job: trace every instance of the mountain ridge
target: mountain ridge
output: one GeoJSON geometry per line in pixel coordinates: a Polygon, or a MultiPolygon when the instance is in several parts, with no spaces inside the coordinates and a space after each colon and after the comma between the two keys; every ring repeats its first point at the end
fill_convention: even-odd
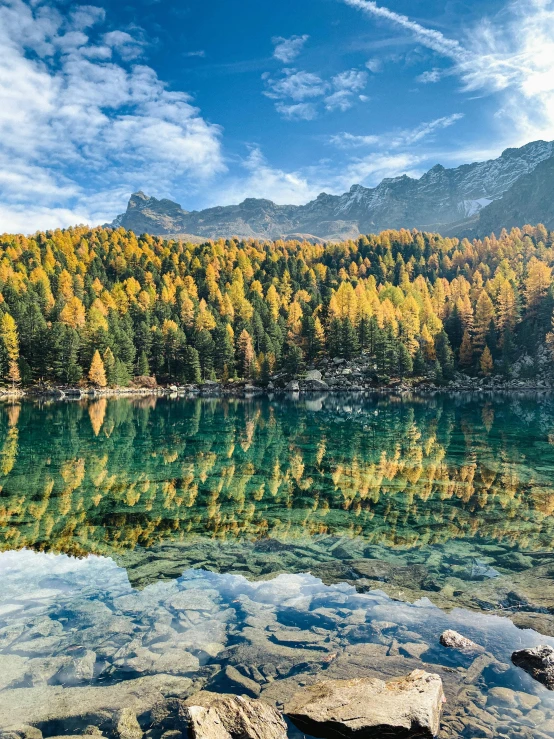
{"type": "Polygon", "coordinates": [[[511,202],[517,204],[517,212],[526,222],[552,220],[554,226],[554,206],[549,207],[548,191],[538,197],[546,213],[541,218],[532,202],[522,201],[518,191],[518,182],[527,183],[523,190],[536,199],[541,187],[540,174],[544,171],[546,181],[554,183],[554,167],[544,166],[544,162],[554,161],[554,142],[536,141],[519,148],[508,148],[497,158],[449,169],[437,164],[417,179],[404,175],[383,179],[376,187],[370,188],[357,184],[341,195],[322,193],[304,205],[279,205],[268,199],[247,198],[239,204],[213,207],[198,211],[187,211],[174,201],[147,196],[141,191],[131,194],[126,212],[107,225],[113,227],[122,226],[137,233],[185,237],[197,240],[236,236],[242,238],[272,239],[299,236],[317,240],[336,241],[357,237],[361,233],[377,232],[388,229],[411,228],[434,230],[453,235],[481,236],[509,225],[525,225],[515,221],[508,211],[511,202]]]}

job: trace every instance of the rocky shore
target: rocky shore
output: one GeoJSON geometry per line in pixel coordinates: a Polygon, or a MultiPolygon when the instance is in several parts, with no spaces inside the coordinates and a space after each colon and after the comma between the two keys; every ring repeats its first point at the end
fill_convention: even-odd
{"type": "Polygon", "coordinates": [[[180,384],[158,385],[155,378],[147,378],[150,382],[126,387],[105,388],[55,385],[44,386],[38,385],[27,388],[0,388],[0,399],[41,398],[64,400],[152,396],[181,397],[246,397],[300,394],[311,396],[318,394],[339,394],[344,393],[390,395],[413,395],[426,396],[439,394],[468,393],[504,393],[533,392],[546,393],[554,390],[554,382],[546,375],[531,379],[505,378],[501,376],[479,377],[457,373],[452,380],[438,384],[430,378],[395,378],[385,381],[372,379],[360,369],[359,363],[335,360],[323,369],[311,369],[301,375],[291,378],[285,374],[275,375],[266,386],[246,381],[232,381],[225,383],[209,380],[196,384],[180,384]]]}

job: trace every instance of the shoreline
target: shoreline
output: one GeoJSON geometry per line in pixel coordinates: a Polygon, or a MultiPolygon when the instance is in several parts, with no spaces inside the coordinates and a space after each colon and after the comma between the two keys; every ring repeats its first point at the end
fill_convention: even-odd
{"type": "Polygon", "coordinates": [[[469,378],[463,381],[454,381],[439,385],[432,382],[419,382],[415,384],[399,381],[393,381],[387,384],[339,385],[330,386],[323,382],[316,383],[312,380],[293,380],[283,387],[261,386],[248,383],[225,384],[209,381],[204,383],[150,387],[81,388],[77,387],[54,386],[45,388],[32,387],[12,390],[0,389],[0,400],[29,400],[40,399],[64,401],[146,397],[206,397],[215,398],[236,397],[243,398],[284,396],[293,397],[311,397],[325,395],[367,395],[428,396],[467,393],[492,394],[497,393],[516,394],[520,392],[535,392],[543,394],[554,391],[554,385],[544,380],[532,381],[515,380],[509,381],[490,381],[484,382],[478,378],[469,378]]]}

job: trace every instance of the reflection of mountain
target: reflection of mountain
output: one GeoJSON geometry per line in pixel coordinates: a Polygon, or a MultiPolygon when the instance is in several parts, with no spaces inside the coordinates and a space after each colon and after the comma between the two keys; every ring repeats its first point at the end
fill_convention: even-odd
{"type": "Polygon", "coordinates": [[[325,534],[362,538],[369,544],[420,546],[473,536],[515,542],[534,550],[552,541],[554,500],[550,461],[554,464],[554,451],[547,438],[554,425],[554,401],[524,401],[456,404],[445,399],[424,402],[328,400],[318,414],[300,404],[283,406],[235,401],[101,401],[84,404],[10,407],[1,411],[0,452],[0,549],[31,548],[81,554],[92,552],[111,554],[170,540],[181,542],[197,535],[217,539],[258,539],[268,535],[283,541],[325,534]]]}

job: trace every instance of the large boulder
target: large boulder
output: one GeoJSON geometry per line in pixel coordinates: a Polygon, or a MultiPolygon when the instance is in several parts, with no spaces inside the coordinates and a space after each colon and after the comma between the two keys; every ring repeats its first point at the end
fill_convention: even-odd
{"type": "Polygon", "coordinates": [[[185,701],[183,712],[190,733],[194,739],[273,739],[286,739],[287,735],[286,725],[281,715],[271,706],[260,700],[227,694],[218,694],[207,691],[201,691],[185,701]]]}
{"type": "Polygon", "coordinates": [[[316,380],[317,381],[321,381],[322,379],[322,373],[318,370],[314,369],[308,371],[305,376],[305,380],[310,381],[316,380]]]}
{"type": "Polygon", "coordinates": [[[438,675],[419,670],[415,670],[407,676],[386,682],[373,678],[325,681],[303,689],[296,693],[285,707],[285,714],[305,733],[326,739],[344,739],[352,736],[358,739],[407,739],[411,737],[431,738],[438,735],[442,705],[445,701],[441,679],[438,675]]]}
{"type": "Polygon", "coordinates": [[[540,682],[550,690],[554,690],[554,649],[546,645],[542,645],[536,647],[515,651],[511,658],[513,663],[527,672],[536,680],[540,682]]]}

